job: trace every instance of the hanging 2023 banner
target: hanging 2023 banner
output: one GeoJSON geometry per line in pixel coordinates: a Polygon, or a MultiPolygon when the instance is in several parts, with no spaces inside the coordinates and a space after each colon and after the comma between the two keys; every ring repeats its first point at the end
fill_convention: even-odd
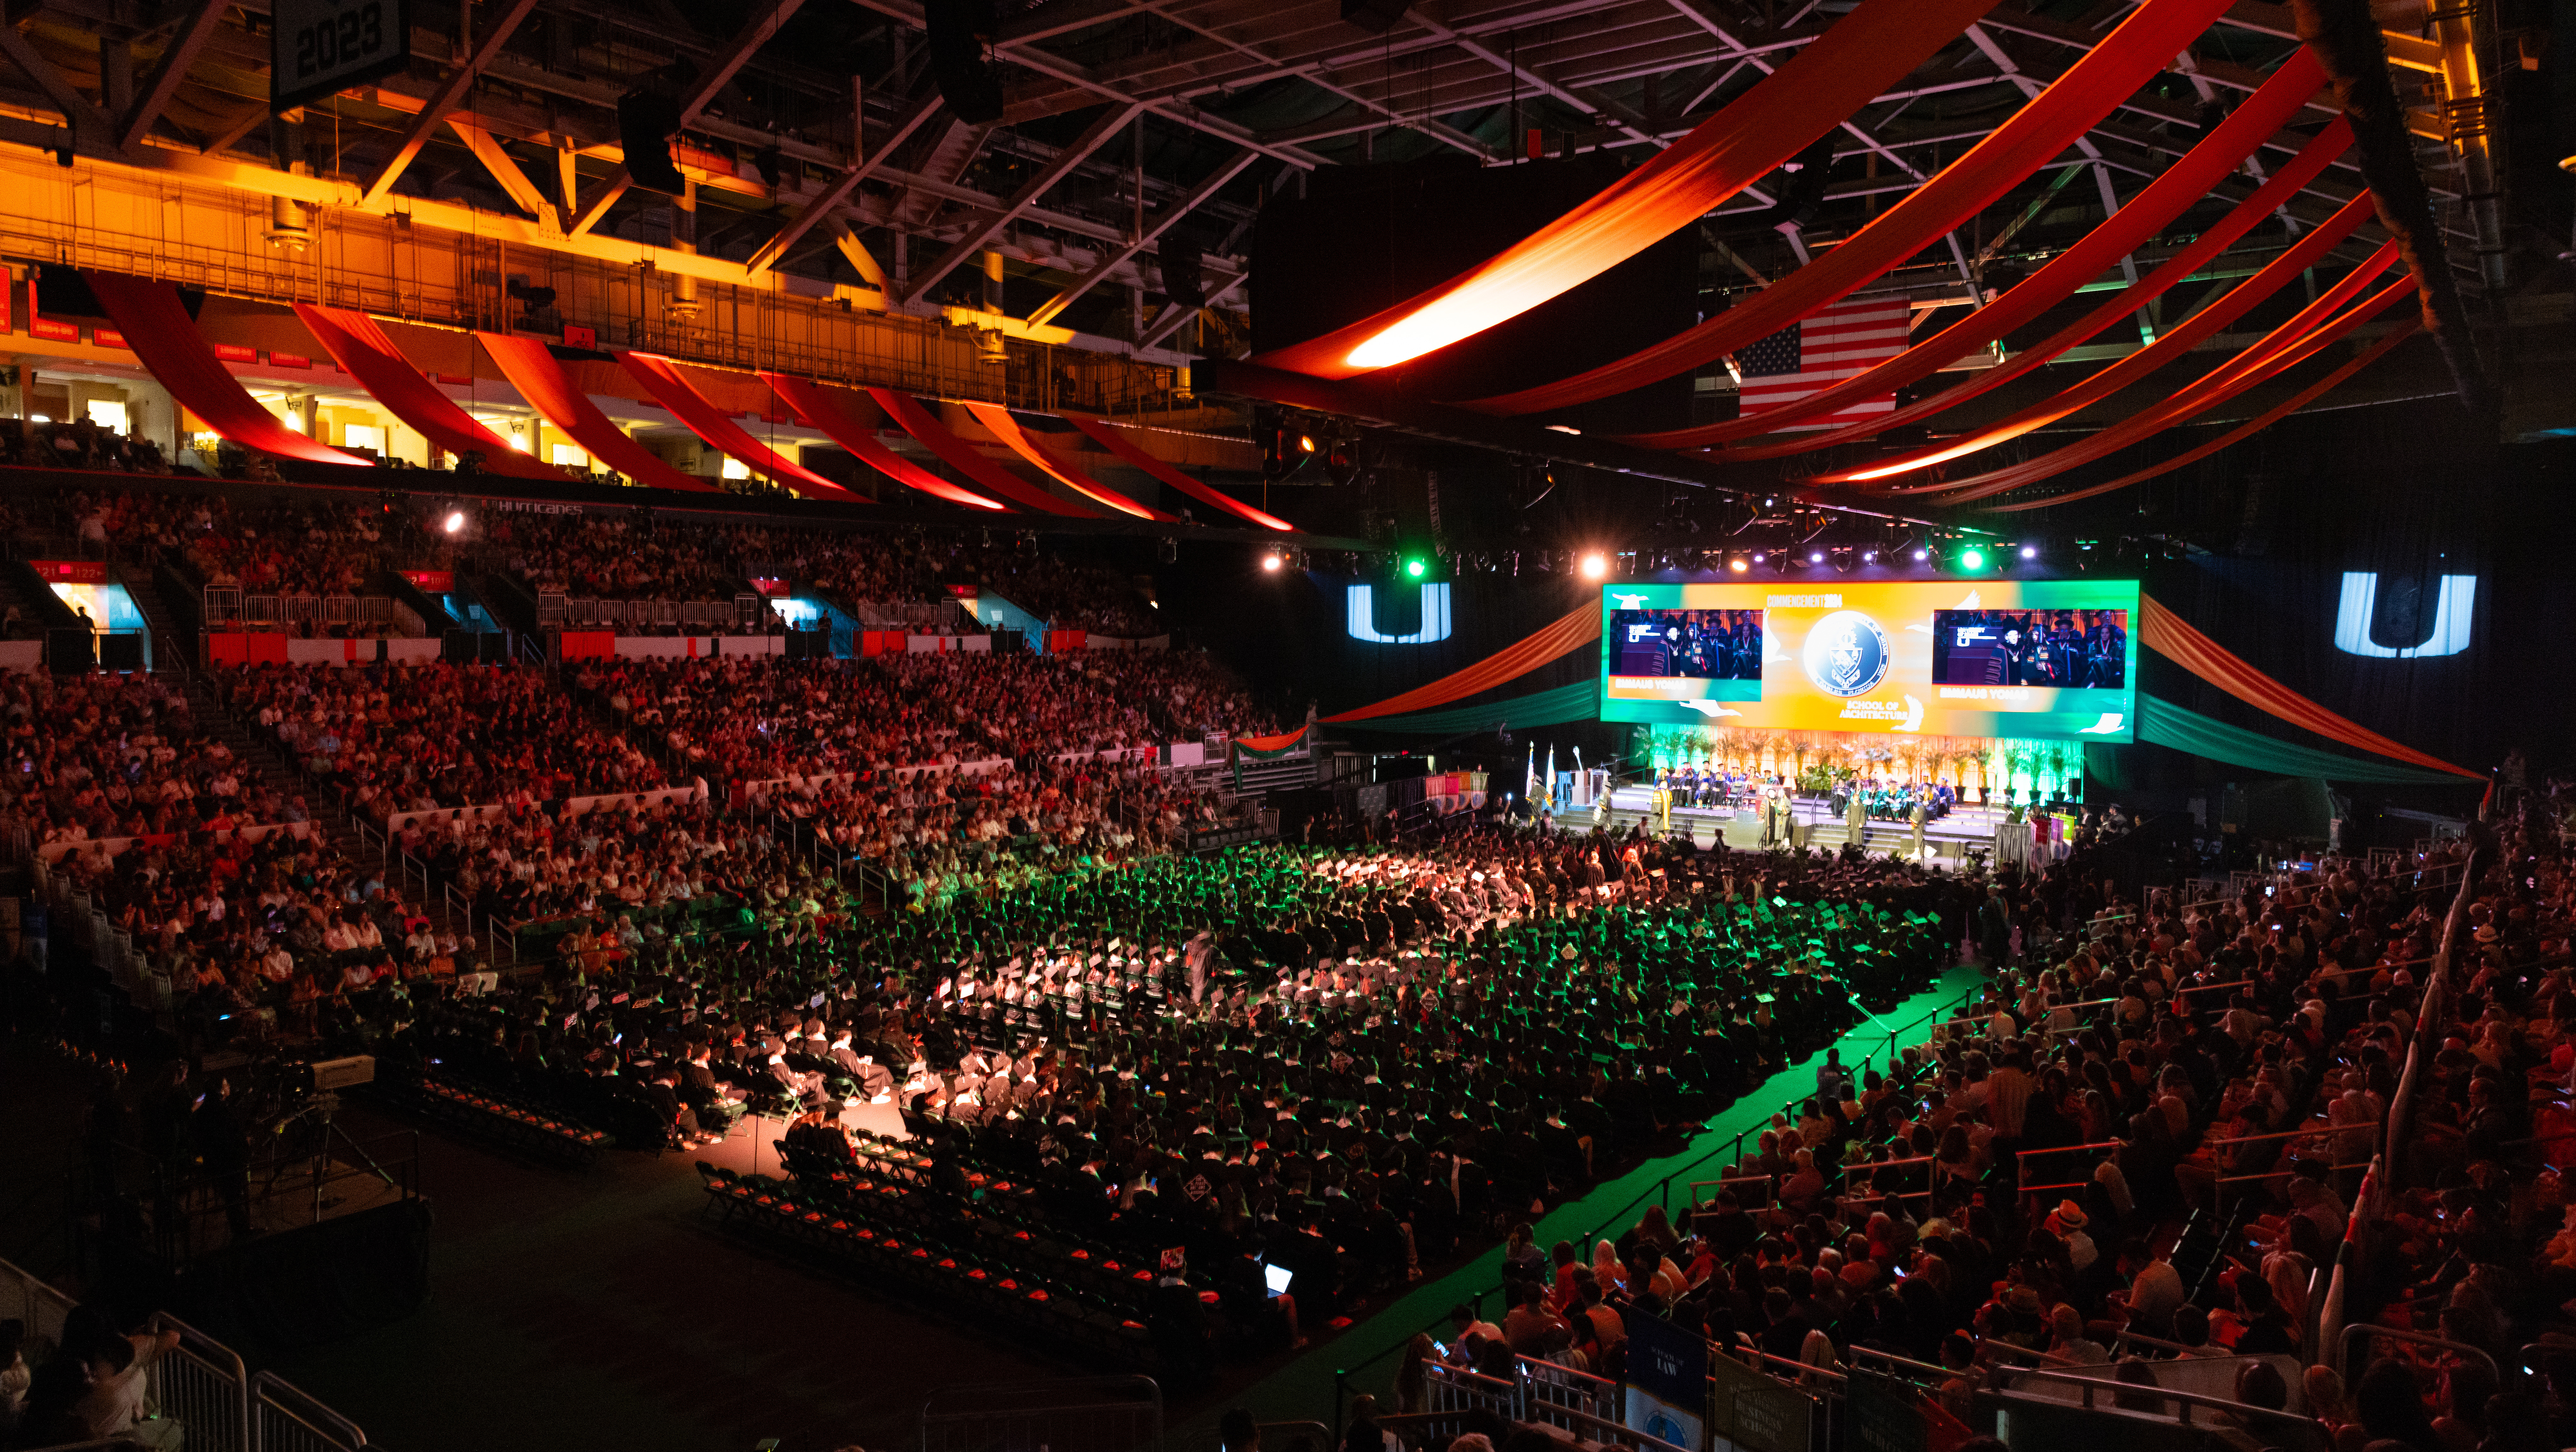
{"type": "Polygon", "coordinates": [[[1828,577],[1740,583],[1651,583],[1605,586],[1601,721],[1635,723],[1684,723],[1802,730],[2131,741],[2135,730],[2134,634],[2140,586],[2133,579],[1876,581],[1828,577]]]}

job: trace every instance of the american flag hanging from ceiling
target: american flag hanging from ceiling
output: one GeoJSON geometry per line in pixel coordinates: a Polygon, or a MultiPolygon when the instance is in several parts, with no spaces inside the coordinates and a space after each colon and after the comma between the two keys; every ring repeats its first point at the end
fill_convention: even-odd
{"type": "MultiPolygon", "coordinates": [[[[1907,300],[1902,295],[1839,301],[1747,346],[1737,356],[1741,410],[1748,415],[1799,400],[1896,356],[1907,347],[1909,312],[1907,300]]],[[[1853,403],[1832,413],[1783,424],[1784,429],[1831,428],[1893,411],[1893,391],[1853,403]]]]}

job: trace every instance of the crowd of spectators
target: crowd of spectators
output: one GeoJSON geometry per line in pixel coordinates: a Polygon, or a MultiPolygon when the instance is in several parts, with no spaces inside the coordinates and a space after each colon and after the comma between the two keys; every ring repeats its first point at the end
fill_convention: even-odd
{"type": "Polygon", "coordinates": [[[0,815],[38,844],[192,832],[304,819],[302,800],[276,792],[193,717],[185,694],[160,677],[110,674],[79,676],[24,674],[0,678],[0,815]]]}
{"type": "Polygon", "coordinates": [[[199,586],[234,586],[247,594],[309,596],[358,595],[391,551],[408,567],[444,567],[449,552],[442,539],[407,511],[389,511],[374,502],[310,501],[243,507],[215,494],[107,491],[95,496],[77,495],[67,504],[82,539],[93,545],[113,544],[135,558],[167,560],[199,586]]]}
{"type": "Polygon", "coordinates": [[[1040,864],[1055,857],[1097,860],[1157,851],[1185,841],[1188,830],[1220,819],[1216,797],[1145,768],[1096,760],[1048,761],[969,774],[952,772],[878,773],[779,784],[754,798],[754,809],[775,811],[809,835],[829,861],[868,864],[902,886],[908,901],[929,908],[1010,890],[1047,870],[1040,864]]]}
{"type": "Polygon", "coordinates": [[[359,666],[267,665],[218,671],[214,683],[232,713],[268,732],[305,772],[344,796],[351,813],[378,822],[402,812],[646,791],[671,785],[659,764],[552,686],[541,671],[433,662],[359,666]]]}
{"type": "Polygon", "coordinates": [[[168,475],[173,472],[158,443],[148,439],[132,438],[87,417],[67,420],[9,420],[0,425],[0,464],[22,467],[113,471],[134,474],[168,475]]]}
{"type": "Polygon", "coordinates": [[[1060,655],[953,651],[897,654],[843,661],[730,656],[709,660],[626,660],[585,664],[573,682],[639,738],[654,742],[683,773],[734,784],[807,776],[1007,760],[1030,772],[1059,757],[1134,753],[1172,739],[1195,739],[1208,723],[1267,725],[1213,665],[1195,654],[1166,661],[1157,654],[1127,652],[1060,655]]]}
{"type": "Polygon", "coordinates": [[[1181,649],[1156,651],[1087,651],[1080,659],[1083,672],[1109,689],[1120,700],[1150,703],[1151,713],[1174,739],[1198,739],[1210,735],[1238,736],[1275,734],[1283,723],[1257,705],[1243,683],[1205,651],[1181,649]]]}
{"type": "Polygon", "coordinates": [[[1959,927],[2001,965],[1985,1003],[1883,1072],[1824,1062],[1813,1095],[1775,1118],[1721,1192],[1668,1216],[1659,1205],[1597,1245],[1512,1243],[1497,1323],[1462,1305],[1440,1355],[1424,1340],[1391,1387],[1392,1410],[1423,1411],[1426,1375],[1523,1379],[1530,1360],[1619,1380],[1632,1315],[1661,1317],[1809,1392],[1832,1393],[1856,1364],[1916,1381],[1939,1407],[1974,1422],[1981,1391],[2039,1392],[2033,1372],[2067,1372],[2130,1385],[2107,1405],[2172,1417],[2156,1388],[2216,1395],[2256,1445],[2361,1452],[2541,1452],[2576,1435],[2576,1214],[2553,1163],[2575,1134],[2576,982],[2568,962],[2572,902],[2553,821],[2508,822],[2465,902],[2458,949],[2437,988],[2433,968],[2459,880],[2442,855],[2374,872],[2347,858],[2195,903],[2161,888],[2142,905],[2104,896],[2085,858],[1984,884],[1959,927]],[[2434,1343],[2365,1338],[2340,1374],[2327,1365],[2336,1319],[2436,1338],[2434,1343]],[[2323,1302],[2340,1250],[2351,1281],[2331,1311],[2323,1302]],[[2036,921],[2055,930],[2013,940],[1992,926],[2036,921]],[[2414,1106],[2400,1130],[2383,1129],[2403,1098],[2414,1106]]]}
{"type": "Polygon", "coordinates": [[[790,578],[806,582],[825,596],[851,605],[870,603],[892,606],[920,606],[951,599],[950,592],[933,579],[937,567],[927,532],[828,533],[779,530],[761,560],[790,578]]]}
{"type": "Polygon", "coordinates": [[[979,754],[1029,760],[1073,753],[1123,752],[1155,744],[1161,737],[1142,702],[1128,698],[1092,670],[1089,656],[942,652],[882,656],[869,663],[908,698],[928,704],[934,717],[943,714],[963,732],[981,734],[979,754]]]}
{"type": "Polygon", "coordinates": [[[1034,546],[1016,539],[991,545],[976,544],[954,534],[940,567],[942,578],[994,591],[1056,630],[1082,631],[1121,639],[1149,638],[1169,631],[1159,618],[1160,612],[1139,592],[1133,579],[1107,566],[1036,551],[1034,546]]]}
{"type": "Polygon", "coordinates": [[[56,879],[89,896],[96,910],[168,976],[194,1033],[201,1037],[321,1035],[336,1022],[343,1031],[355,1031],[353,997],[375,986],[452,979],[474,956],[376,868],[358,866],[339,853],[325,833],[303,826],[219,838],[206,832],[143,839],[111,857],[101,844],[65,854],[51,867],[56,879]]]}
{"type": "Polygon", "coordinates": [[[728,656],[710,660],[646,659],[586,663],[573,682],[638,739],[652,742],[687,774],[726,784],[874,768],[955,762],[972,733],[933,703],[907,700],[884,674],[857,662],[728,656]]]}
{"type": "Polygon", "coordinates": [[[650,599],[677,603],[727,601],[748,588],[740,572],[741,553],[752,544],[767,544],[772,532],[668,521],[640,512],[591,515],[549,515],[486,511],[478,525],[481,541],[498,552],[506,570],[534,593],[558,593],[573,597],[623,600],[650,599]]]}
{"type": "Polygon", "coordinates": [[[425,864],[434,885],[454,887],[475,914],[507,925],[554,917],[628,914],[710,899],[757,902],[788,862],[762,822],[724,814],[719,804],[701,799],[642,804],[626,801],[578,815],[551,814],[525,801],[497,813],[433,813],[411,819],[393,835],[393,848],[425,864]]]}

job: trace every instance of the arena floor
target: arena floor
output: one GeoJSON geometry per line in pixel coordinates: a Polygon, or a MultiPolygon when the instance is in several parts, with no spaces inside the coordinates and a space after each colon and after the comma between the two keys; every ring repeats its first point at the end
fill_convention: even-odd
{"type": "MultiPolygon", "coordinates": [[[[430,1304],[404,1321],[319,1346],[274,1351],[242,1345],[245,1355],[341,1409],[391,1449],[614,1446],[644,1452],[731,1452],[772,1436],[794,1452],[909,1446],[922,1397],[935,1385],[1045,1379],[1071,1373],[997,1331],[990,1336],[775,1258],[701,1220],[704,1195],[690,1155],[611,1153],[586,1171],[524,1161],[438,1129],[420,1133],[423,1180],[435,1207],[430,1304]]],[[[1224,1370],[1215,1384],[1170,1399],[1167,1446],[1214,1446],[1214,1419],[1228,1406],[1247,1405],[1265,1422],[1330,1418],[1336,1369],[1351,1369],[1354,1391],[1386,1391],[1396,1347],[1495,1280],[1499,1248],[1421,1284],[1337,1335],[1315,1334],[1310,1349],[1224,1370]]],[[[22,1264],[44,1261],[60,1177],[77,1098],[64,1065],[18,1046],[0,1064],[0,1092],[36,1112],[0,1121],[0,1153],[33,1172],[0,1202],[0,1234],[22,1264]]],[[[1688,1200],[1687,1181],[1717,1173],[1694,1163],[1735,1142],[1812,1083],[1812,1059],[1785,1071],[1714,1120],[1683,1154],[1656,1160],[1555,1210],[1537,1224],[1541,1245],[1633,1219],[1669,1175],[1673,1205],[1688,1200]]],[[[1985,974],[1964,964],[1875,1024],[1867,1020],[1839,1041],[1848,1063],[1885,1055],[1893,1027],[1909,1045],[1985,974]]],[[[702,1157],[739,1170],[774,1168],[775,1125],[749,1123],[702,1157]]],[[[408,1122],[353,1101],[342,1123],[360,1137],[408,1128],[408,1122]]]]}

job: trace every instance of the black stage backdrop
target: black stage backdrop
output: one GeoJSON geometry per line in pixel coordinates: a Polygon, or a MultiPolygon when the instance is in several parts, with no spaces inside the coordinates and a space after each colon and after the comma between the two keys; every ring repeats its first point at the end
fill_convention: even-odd
{"type": "MultiPolygon", "coordinates": [[[[2575,445],[2517,446],[2451,461],[2429,456],[2427,433],[2439,437],[2416,408],[2327,415],[2339,432],[2327,448],[2303,456],[2306,467],[2245,482],[2236,548],[2162,565],[2148,576],[2148,593],[2248,663],[2347,719],[2472,771],[2487,771],[2518,746],[2540,764],[2566,758],[2564,723],[2576,714],[2576,568],[2570,561],[2575,445]],[[2431,635],[2446,575],[2475,578],[2466,647],[2449,654],[2394,657],[2359,655],[2336,644],[2346,574],[2373,575],[2376,599],[2363,638],[2384,649],[2414,646],[2431,635]]],[[[2291,740],[2311,739],[2145,652],[2144,689],[2205,714],[2291,740]]]]}
{"type": "MultiPolygon", "coordinates": [[[[1366,588],[1373,633],[1398,636],[1421,633],[1425,582],[1391,578],[1383,571],[1357,577],[1293,570],[1266,574],[1232,565],[1223,577],[1200,580],[1189,633],[1245,675],[1264,696],[1276,695],[1284,717],[1302,718],[1309,701],[1324,715],[1380,701],[1474,664],[1549,624],[1579,604],[1598,604],[1598,584],[1534,571],[1519,575],[1473,574],[1428,584],[1447,593],[1448,635],[1437,641],[1401,644],[1370,642],[1351,635],[1351,591],[1366,588]]],[[[1532,692],[1598,674],[1598,648],[1589,648],[1491,692],[1450,704],[1467,705],[1532,692]]]]}

